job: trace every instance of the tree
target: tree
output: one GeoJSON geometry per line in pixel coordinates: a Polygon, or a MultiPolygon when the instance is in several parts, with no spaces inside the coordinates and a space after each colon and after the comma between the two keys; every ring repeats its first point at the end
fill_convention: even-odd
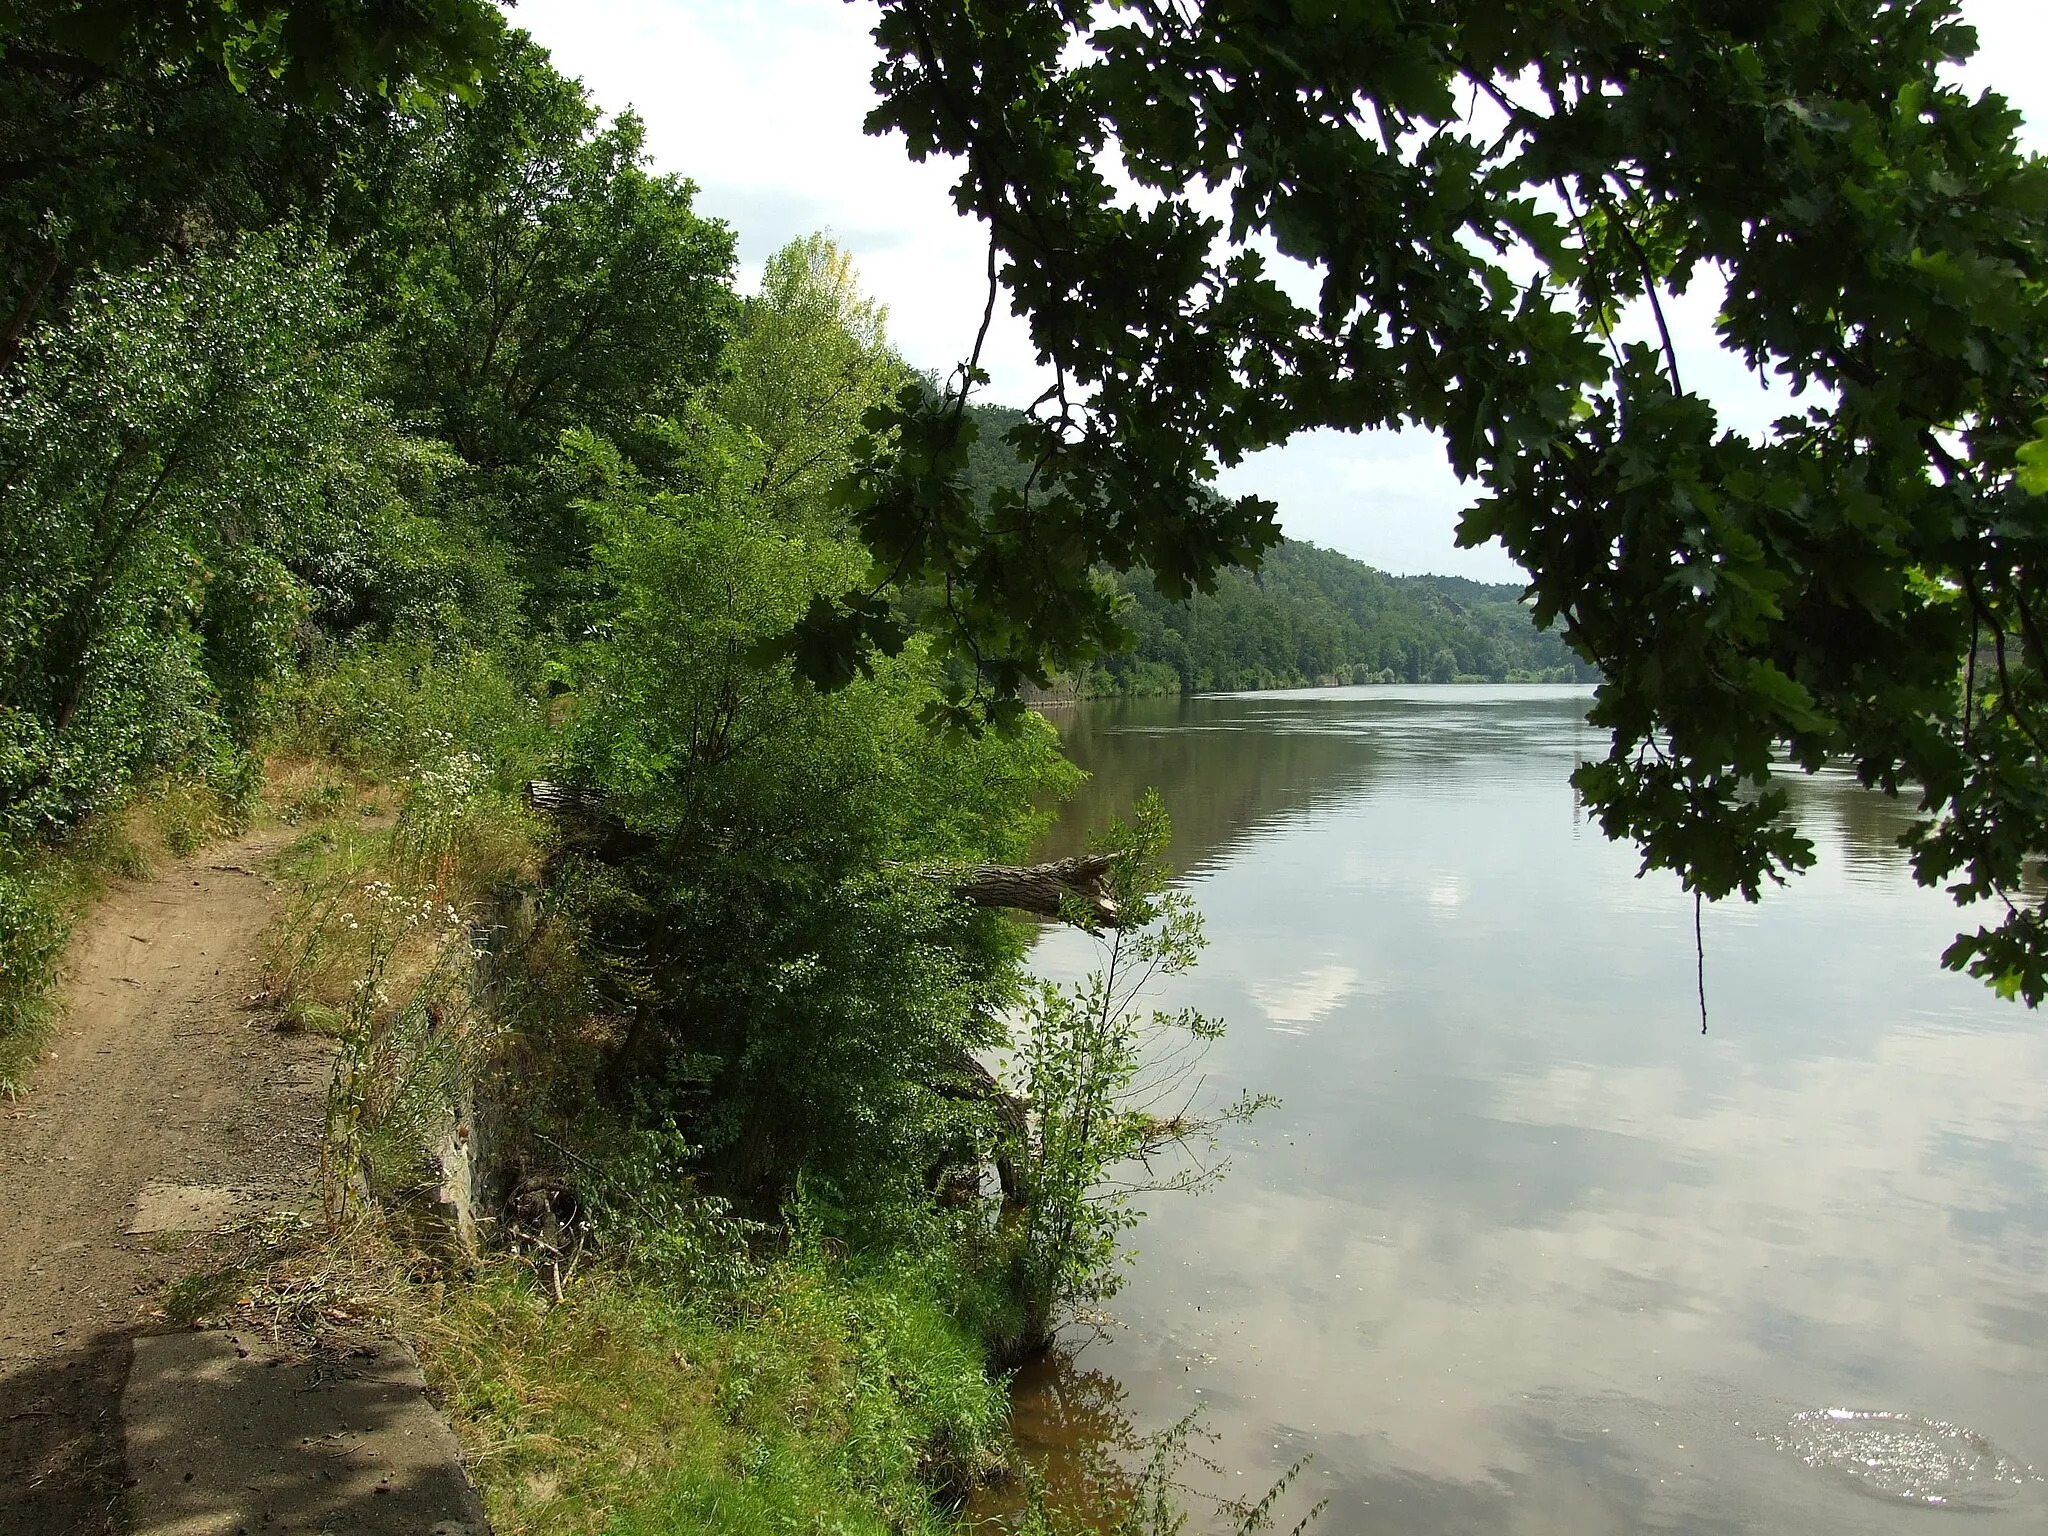
{"type": "MultiPolygon", "coordinates": [[[[879,567],[959,594],[925,619],[978,673],[956,712],[1003,715],[1018,684],[1121,639],[1091,567],[1146,565],[1171,597],[1257,559],[1278,538],[1271,505],[1209,491],[1218,468],[1311,427],[1424,426],[1444,434],[1456,472],[1485,487],[1460,540],[1500,539],[1529,572],[1534,611],[1605,675],[1592,718],[1614,732],[1611,753],[1576,776],[1602,824],[1703,897],[1748,896],[1812,861],[1774,780],[1780,765],[1848,761],[1866,784],[1920,798],[1916,874],[2002,911],[1945,957],[2034,1003],[2048,992],[2048,919],[2019,893],[2024,862],[2048,850],[2048,504],[2017,475],[2048,385],[2048,166],[2015,148],[2016,114],[1994,93],[1971,98],[1941,74],[1976,47],[1951,0],[1684,0],[1192,5],[1146,0],[1102,9],[1048,0],[892,0],[883,7],[872,131],[902,131],[914,157],[958,156],[957,204],[990,226],[990,303],[1006,287],[1055,380],[1010,438],[1036,470],[1028,488],[980,507],[959,488],[974,356],[943,400],[903,394],[858,469],[854,510],[879,567]],[[1686,378],[1661,300],[1711,278],[1726,284],[1719,336],[1752,370],[1808,389],[1805,408],[1758,437],[1726,430],[1686,378]],[[1269,259],[1274,250],[1311,271],[1315,300],[1293,298],[1269,259]],[[1657,342],[1627,343],[1616,328],[1627,304],[1647,309],[1657,342]]],[[[894,644],[893,616],[868,587],[812,609],[798,650],[822,677],[863,645],[894,644]]]]}
{"type": "Polygon", "coordinates": [[[531,463],[552,451],[563,430],[577,425],[621,439],[641,416],[674,414],[688,393],[713,379],[738,306],[728,290],[734,249],[732,231],[693,212],[694,185],[645,170],[644,127],[630,111],[604,125],[579,83],[560,75],[525,34],[511,33],[492,76],[470,101],[429,101],[403,125],[368,176],[367,222],[373,223],[364,264],[378,318],[390,326],[394,399],[401,411],[422,418],[475,465],[492,469],[531,463]]]}
{"type": "Polygon", "coordinates": [[[729,374],[717,393],[720,414],[753,432],[765,449],[760,493],[777,511],[829,508],[832,489],[845,474],[865,413],[885,401],[910,375],[886,341],[886,309],[860,292],[850,257],[822,233],[792,241],[767,261],[758,294],[746,302],[736,337],[727,354],[729,374]]]}
{"type": "Polygon", "coordinates": [[[398,412],[451,444],[475,472],[460,499],[473,538],[512,550],[535,617],[552,624],[588,594],[588,567],[595,531],[580,507],[590,489],[553,458],[565,432],[588,429],[649,470],[677,452],[658,426],[718,378],[740,306],[730,287],[735,242],[730,228],[695,213],[693,184],[647,171],[642,123],[628,111],[606,124],[577,81],[562,76],[525,34],[508,34],[491,77],[468,100],[424,100],[356,161],[360,184],[336,217],[343,232],[360,231],[356,262],[370,323],[383,337],[390,361],[384,388],[398,412]]]}
{"type": "Polygon", "coordinates": [[[1022,1206],[1007,1233],[1024,1308],[1023,1352],[1042,1352],[1078,1309],[1112,1298],[1121,1285],[1122,1237],[1140,1218],[1128,1202],[1139,1193],[1199,1189],[1222,1171],[1212,1158],[1220,1125],[1247,1120],[1274,1101],[1249,1095],[1198,1118],[1188,1113],[1199,1084],[1187,1086],[1209,1045],[1222,1037],[1223,1024],[1189,1007],[1171,1011],[1149,1005],[1153,984],[1188,971],[1204,946],[1201,918],[1188,894],[1167,889],[1172,874],[1163,857],[1172,829],[1156,790],[1141,796],[1130,822],[1114,821],[1095,841],[1119,923],[1098,933],[1087,904],[1069,900],[1062,915],[1097,934],[1099,965],[1083,981],[1063,986],[1041,981],[1027,988],[1005,1068],[1031,1113],[1012,1138],[1022,1206]],[[1177,1166],[1156,1171],[1153,1159],[1172,1154],[1177,1166]]]}
{"type": "Polygon", "coordinates": [[[317,597],[304,577],[324,573],[334,602],[352,583],[321,538],[367,540],[376,511],[363,483],[376,477],[355,451],[383,425],[362,394],[362,361],[346,344],[334,262],[257,237],[186,263],[166,259],[120,276],[99,276],[80,286],[68,324],[40,331],[0,389],[0,754],[0,838],[12,842],[62,829],[121,790],[136,767],[200,760],[252,738],[263,692],[294,660],[297,625],[317,597]]]}
{"type": "Polygon", "coordinates": [[[937,671],[914,646],[850,689],[825,695],[758,650],[794,622],[812,596],[857,574],[866,557],[852,538],[817,534],[818,512],[771,496],[760,440],[700,404],[673,428],[681,453],[664,481],[642,477],[594,438],[572,443],[596,459],[597,567],[606,597],[575,660],[579,685],[566,767],[624,824],[617,872],[596,883],[589,930],[632,978],[612,1072],[645,1116],[675,1115],[736,1190],[779,1197],[800,1168],[842,1184],[902,1182],[939,1160],[985,1110],[941,1090],[968,1048],[994,1045],[1021,941],[1012,923],[962,903],[923,871],[1019,857],[1044,821],[1032,800],[1072,783],[1049,724],[1011,736],[934,738],[919,721],[937,671]]]}
{"type": "Polygon", "coordinates": [[[269,225],[319,204],[338,156],[401,95],[469,88],[495,50],[502,25],[488,0],[380,0],[364,5],[226,0],[29,0],[0,8],[0,368],[12,362],[32,326],[53,311],[80,273],[131,268],[169,247],[187,250],[212,237],[269,225]]]}

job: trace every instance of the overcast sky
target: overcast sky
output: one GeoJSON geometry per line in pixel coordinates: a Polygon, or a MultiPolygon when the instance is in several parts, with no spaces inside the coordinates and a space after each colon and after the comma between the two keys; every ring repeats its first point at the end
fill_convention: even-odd
{"type": "MultiPolygon", "coordinates": [[[[984,235],[952,210],[946,164],[912,165],[897,138],[871,139],[860,128],[870,106],[874,5],[861,0],[520,0],[511,14],[610,112],[631,104],[644,117],[655,165],[698,183],[700,210],[727,220],[738,232],[743,282],[753,283],[766,256],[791,238],[824,228],[853,253],[868,289],[889,306],[891,337],[913,364],[945,371],[970,345],[983,300],[984,235]]],[[[1278,503],[1287,534],[1335,548],[1395,573],[1451,572],[1489,580],[1518,580],[1521,573],[1498,545],[1461,551],[1452,542],[1458,512],[1471,500],[1428,435],[1317,433],[1261,456],[1226,477],[1226,488],[1263,493],[1278,503]]],[[[2029,145],[2048,152],[2048,0],[1962,0],[1984,46],[1965,78],[1975,87],[2000,89],[2027,115],[2029,145]]],[[[1688,384],[1712,395],[1733,425],[1760,425],[1777,409],[1717,347],[1711,329],[1716,300],[1697,290],[1679,303],[1674,325],[1688,384]]],[[[1022,322],[1002,314],[985,355],[995,401],[1026,404],[1039,375],[1022,322]]]]}

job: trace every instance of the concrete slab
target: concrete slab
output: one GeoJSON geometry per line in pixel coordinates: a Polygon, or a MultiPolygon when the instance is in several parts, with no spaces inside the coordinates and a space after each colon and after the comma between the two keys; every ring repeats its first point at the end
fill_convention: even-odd
{"type": "Polygon", "coordinates": [[[220,1186],[176,1184],[154,1181],[146,1184],[133,1201],[134,1215],[126,1231],[128,1235],[174,1232],[212,1232],[224,1226],[247,1201],[247,1197],[233,1189],[220,1186]]]}
{"type": "Polygon", "coordinates": [[[286,1359],[251,1334],[211,1331],[137,1337],[122,1406],[129,1485],[119,1528],[136,1536],[489,1536],[481,1507],[464,1476],[454,1437],[424,1395],[424,1383],[409,1352],[389,1341],[350,1357],[342,1369],[286,1359]]]}

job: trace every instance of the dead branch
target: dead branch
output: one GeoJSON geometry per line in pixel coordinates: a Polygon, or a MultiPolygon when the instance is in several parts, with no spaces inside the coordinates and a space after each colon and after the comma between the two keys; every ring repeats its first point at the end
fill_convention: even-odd
{"type": "MultiPolygon", "coordinates": [[[[1111,861],[1107,855],[1090,855],[1030,866],[977,865],[966,868],[935,868],[918,871],[923,877],[946,885],[957,898],[974,906],[1015,910],[1055,919],[1069,917],[1071,904],[1078,900],[1083,918],[1091,927],[1117,927],[1120,913],[1107,888],[1111,861]]],[[[611,863],[653,852],[654,840],[628,829],[609,812],[601,790],[537,780],[526,783],[522,798],[531,809],[550,818],[561,830],[565,847],[611,863]]]]}
{"type": "Polygon", "coordinates": [[[978,865],[964,870],[929,870],[924,877],[946,883],[957,897],[973,905],[1023,911],[1050,918],[1068,918],[1068,905],[1077,899],[1090,926],[1117,927],[1120,915],[1115,901],[1106,893],[1111,860],[1107,855],[1091,855],[1031,866],[978,865]]]}

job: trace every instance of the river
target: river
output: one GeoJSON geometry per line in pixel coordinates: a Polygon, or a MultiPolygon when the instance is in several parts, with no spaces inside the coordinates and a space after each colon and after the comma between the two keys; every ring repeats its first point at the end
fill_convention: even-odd
{"type": "MultiPolygon", "coordinates": [[[[1800,783],[1793,805],[1821,854],[1818,867],[1760,904],[1708,907],[1703,928],[1709,1031],[1701,1036],[1690,899],[1585,820],[1567,775],[1605,742],[1582,722],[1588,690],[1465,686],[1094,703],[1052,712],[1074,758],[1093,774],[1052,834],[1054,852],[1155,784],[1176,821],[1172,859],[1207,920],[1208,952],[1163,1001],[1194,1003],[1231,1024],[1206,1063],[1208,1097],[1269,1091],[1281,1104],[1227,1135],[1228,1177],[1205,1194],[1152,1196],[1114,1317],[1017,1383],[1017,1431],[1062,1498],[1197,1405],[1217,1472],[1187,1472],[1207,1491],[1256,1496],[1302,1455],[1314,1457],[1281,1502],[1281,1532],[1321,1498],[1326,1533],[1920,1532],[1962,1521],[1987,1531],[2048,1526],[2048,1315],[2048,1021],[1938,967],[1959,916],[1943,895],[1915,887],[1896,843],[1906,812],[1838,777],[1800,783]]],[[[1033,957],[1042,974],[1077,976],[1092,958],[1089,939],[1048,930],[1033,957]]]]}

